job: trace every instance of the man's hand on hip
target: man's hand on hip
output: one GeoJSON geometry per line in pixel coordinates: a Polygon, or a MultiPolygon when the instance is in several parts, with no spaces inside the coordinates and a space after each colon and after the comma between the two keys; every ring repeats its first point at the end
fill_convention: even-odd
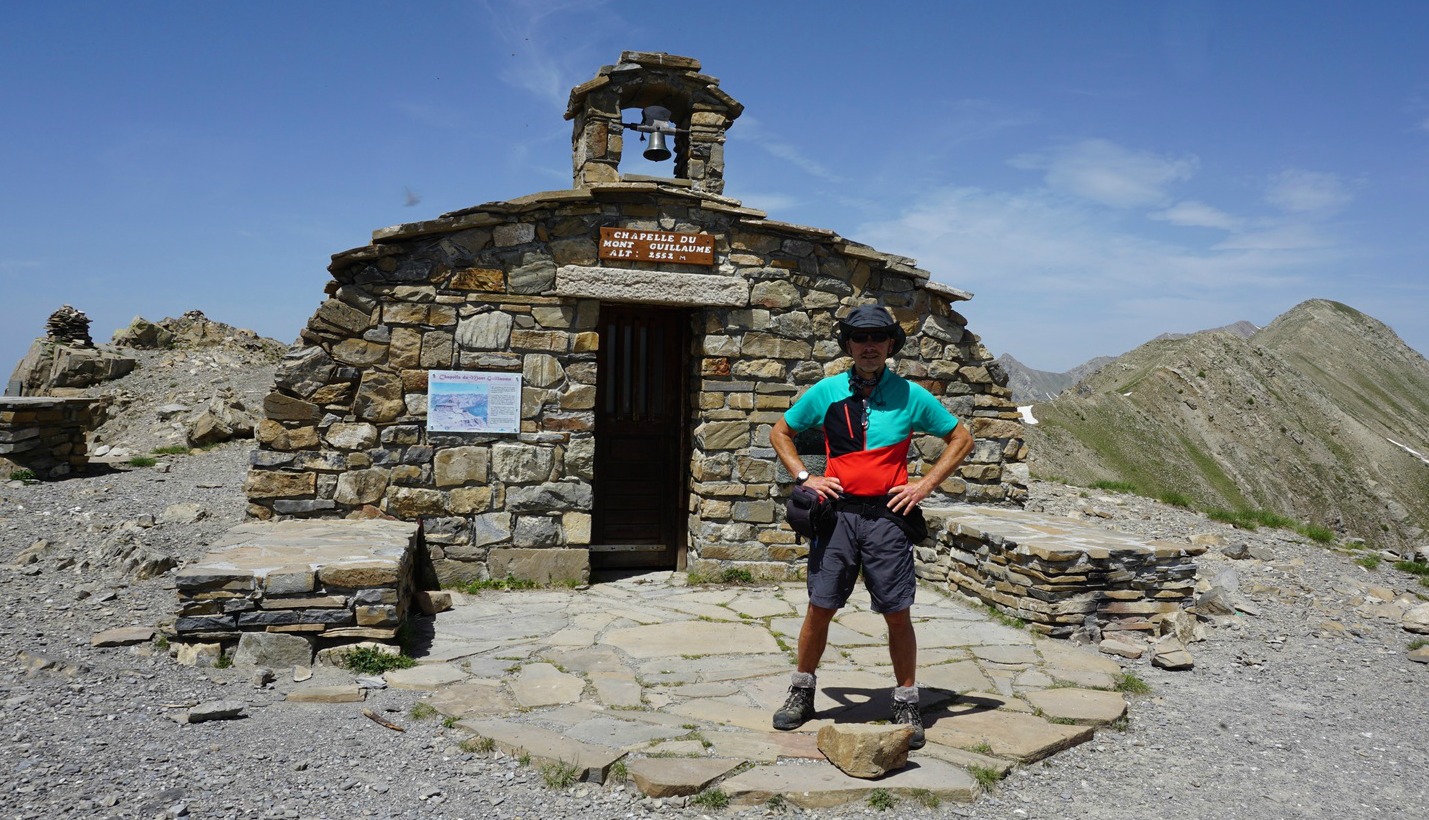
{"type": "Polygon", "coordinates": [[[900,485],[890,490],[890,496],[887,506],[896,513],[907,514],[921,502],[929,494],[930,490],[923,487],[921,482],[900,485]]]}
{"type": "Polygon", "coordinates": [[[803,486],[813,489],[825,500],[834,500],[841,496],[843,491],[839,478],[822,475],[814,475],[805,480],[803,486]]]}

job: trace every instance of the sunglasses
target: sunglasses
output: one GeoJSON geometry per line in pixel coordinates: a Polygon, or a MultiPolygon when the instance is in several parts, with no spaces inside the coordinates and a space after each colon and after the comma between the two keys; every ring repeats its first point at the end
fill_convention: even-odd
{"type": "Polygon", "coordinates": [[[871,342],[876,343],[881,343],[887,341],[891,338],[888,333],[881,331],[875,331],[873,332],[855,332],[850,334],[849,338],[852,342],[860,344],[871,342]]]}

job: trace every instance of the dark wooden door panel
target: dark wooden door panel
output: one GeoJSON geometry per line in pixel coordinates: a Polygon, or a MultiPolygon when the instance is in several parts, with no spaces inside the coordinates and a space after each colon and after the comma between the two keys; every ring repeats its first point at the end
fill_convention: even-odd
{"type": "Polygon", "coordinates": [[[603,305],[601,310],[599,369],[597,388],[595,503],[593,514],[592,559],[600,567],[633,567],[674,568],[677,562],[685,495],[683,479],[685,410],[683,372],[687,342],[685,312],[640,306],[603,305]]]}

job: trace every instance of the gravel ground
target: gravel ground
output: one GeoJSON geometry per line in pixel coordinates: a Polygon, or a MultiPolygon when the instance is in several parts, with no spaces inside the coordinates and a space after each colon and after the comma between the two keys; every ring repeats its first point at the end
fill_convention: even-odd
{"type": "MultiPolygon", "coordinates": [[[[196,455],[163,457],[156,468],[126,467],[48,484],[0,484],[0,580],[9,600],[9,615],[0,624],[0,817],[239,817],[622,818],[656,813],[674,816],[881,816],[864,804],[820,811],[758,808],[702,809],[652,801],[619,786],[547,788],[540,773],[504,757],[462,752],[439,721],[409,715],[419,692],[373,691],[365,704],[292,704],[280,702],[284,684],[256,687],[250,670],[185,668],[150,647],[93,649],[88,638],[99,630],[132,624],[153,626],[172,613],[174,594],[166,575],[138,581],[113,569],[134,553],[192,561],[217,534],[240,521],[248,444],[233,443],[196,455]],[[244,719],[181,725],[172,718],[196,703],[234,699],[247,705],[244,719]],[[399,734],[361,716],[365,706],[408,728],[399,734]],[[40,539],[49,543],[32,564],[12,565],[40,539]]],[[[1234,568],[1247,609],[1255,611],[1207,628],[1207,640],[1190,645],[1195,670],[1167,673],[1142,660],[1124,662],[1151,690],[1134,698],[1128,729],[1102,732],[1090,743],[1015,772],[975,804],[930,808],[903,800],[886,816],[998,818],[1233,818],[1423,816],[1429,781],[1422,730],[1429,725],[1429,668],[1406,658],[1411,639],[1396,619],[1367,614],[1376,594],[1427,593],[1413,578],[1383,565],[1372,572],[1284,530],[1239,531],[1185,511],[1130,496],[1088,497],[1074,488],[1037,483],[1031,509],[1093,518],[1106,527],[1164,538],[1219,535],[1227,546],[1250,545],[1267,558],[1231,561],[1214,546],[1200,563],[1207,580],[1234,568]]]]}

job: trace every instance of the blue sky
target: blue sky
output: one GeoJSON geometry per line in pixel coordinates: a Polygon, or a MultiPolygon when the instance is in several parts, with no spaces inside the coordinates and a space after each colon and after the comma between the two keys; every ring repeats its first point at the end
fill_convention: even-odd
{"type": "MultiPolygon", "coordinates": [[[[0,5],[0,367],[8,371],[61,303],[85,309],[101,342],[137,314],[154,320],[192,310],[290,342],[322,299],[330,254],[368,243],[372,230],[494,200],[570,187],[570,124],[562,118],[569,89],[631,49],[695,56],[747,110],[728,132],[726,193],[781,220],[822,227],[919,261],[937,280],[976,294],[962,309],[989,348],[1044,370],[1065,370],[1097,355],[1118,355],[1163,332],[1189,332],[1245,319],[1262,325],[1306,298],[1335,298],[1388,323],[1416,350],[1429,352],[1429,229],[1429,3],[1143,2],[752,3],[544,2],[55,2],[0,5]]],[[[659,172],[628,150],[625,171],[659,172]]]]}

